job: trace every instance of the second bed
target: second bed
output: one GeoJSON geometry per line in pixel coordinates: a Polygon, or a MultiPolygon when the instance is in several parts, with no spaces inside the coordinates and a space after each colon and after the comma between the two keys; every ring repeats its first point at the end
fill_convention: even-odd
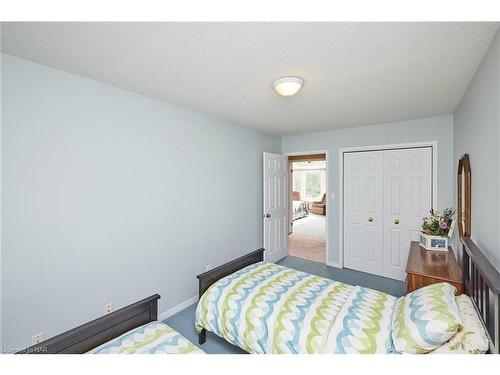
{"type": "MultiPolygon", "coordinates": [[[[257,251],[199,276],[200,284],[200,299],[196,312],[196,328],[200,335],[200,345],[205,341],[206,329],[250,353],[268,354],[289,353],[305,354],[334,353],[485,353],[489,346],[489,338],[471,299],[465,295],[454,297],[455,288],[449,284],[442,283],[423,288],[401,298],[360,286],[354,286],[291,269],[274,263],[262,263],[263,251],[257,251]]],[[[496,350],[493,340],[490,348],[496,350]]]]}

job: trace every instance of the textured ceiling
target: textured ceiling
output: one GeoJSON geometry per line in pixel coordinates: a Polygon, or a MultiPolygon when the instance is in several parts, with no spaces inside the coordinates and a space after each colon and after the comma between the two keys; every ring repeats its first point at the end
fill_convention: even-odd
{"type": "Polygon", "coordinates": [[[105,82],[149,96],[217,115],[235,122],[278,135],[285,135],[447,114],[454,111],[498,28],[499,23],[2,23],[2,51],[26,59],[105,82]],[[297,96],[285,98],[277,95],[271,88],[271,80],[284,75],[296,75],[305,79],[305,85],[297,96]]]}

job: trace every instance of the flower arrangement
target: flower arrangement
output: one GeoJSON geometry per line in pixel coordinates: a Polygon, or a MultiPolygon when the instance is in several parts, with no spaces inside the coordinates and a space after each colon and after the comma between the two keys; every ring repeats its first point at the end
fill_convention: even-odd
{"type": "Polygon", "coordinates": [[[431,216],[423,218],[422,229],[422,233],[433,236],[452,236],[450,232],[453,228],[453,215],[455,214],[455,210],[452,208],[448,208],[442,211],[436,211],[432,209],[430,210],[431,216]]]}
{"type": "Polygon", "coordinates": [[[455,212],[454,208],[449,208],[442,211],[435,211],[431,209],[431,216],[423,218],[422,228],[422,232],[419,237],[419,242],[421,246],[428,250],[434,250],[447,251],[448,247],[448,238],[451,238],[454,228],[454,223],[453,216],[455,212]]]}

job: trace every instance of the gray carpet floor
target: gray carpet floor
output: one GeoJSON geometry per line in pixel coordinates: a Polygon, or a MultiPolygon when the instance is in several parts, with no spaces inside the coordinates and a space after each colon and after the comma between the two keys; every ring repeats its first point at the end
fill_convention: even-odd
{"type": "MultiPolygon", "coordinates": [[[[358,285],[385,292],[398,297],[404,295],[406,290],[406,286],[404,282],[399,281],[357,271],[336,268],[327,266],[324,264],[290,256],[278,261],[278,264],[301,271],[338,281],[353,285],[358,285]]],[[[195,330],[194,326],[196,303],[165,320],[164,322],[180,333],[207,353],[212,354],[236,354],[245,353],[243,350],[230,344],[223,339],[208,331],[205,345],[198,345],[198,336],[195,330]]]]}

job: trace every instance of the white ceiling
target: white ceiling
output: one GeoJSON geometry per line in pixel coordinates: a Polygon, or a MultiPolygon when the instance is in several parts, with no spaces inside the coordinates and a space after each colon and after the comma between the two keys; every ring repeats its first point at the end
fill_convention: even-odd
{"type": "Polygon", "coordinates": [[[2,51],[20,57],[167,101],[217,115],[235,122],[278,135],[283,135],[440,115],[454,112],[494,35],[500,23],[2,23],[2,51]],[[297,97],[279,97],[271,88],[271,80],[284,75],[296,75],[305,79],[305,85],[297,97]]]}

